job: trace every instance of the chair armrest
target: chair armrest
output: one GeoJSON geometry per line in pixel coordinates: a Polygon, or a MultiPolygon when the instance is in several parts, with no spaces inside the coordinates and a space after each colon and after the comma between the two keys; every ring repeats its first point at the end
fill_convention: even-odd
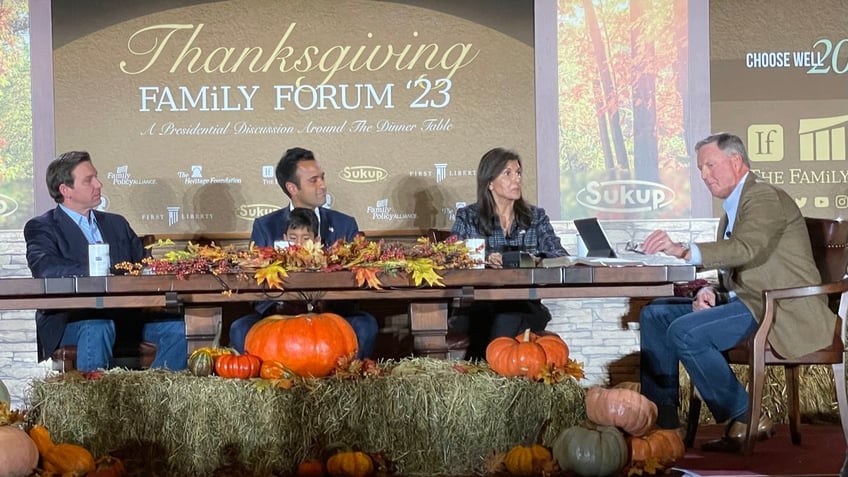
{"type": "Polygon", "coordinates": [[[776,302],[786,299],[798,298],[848,292],[848,279],[844,279],[840,281],[821,285],[801,287],[767,290],[763,291],[763,316],[755,333],[752,337],[752,348],[758,351],[764,350],[767,339],[773,325],[775,318],[774,314],[776,302]]]}

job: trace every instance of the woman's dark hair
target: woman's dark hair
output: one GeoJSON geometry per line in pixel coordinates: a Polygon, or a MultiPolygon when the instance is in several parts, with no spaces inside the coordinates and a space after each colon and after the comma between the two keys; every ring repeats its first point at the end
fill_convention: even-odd
{"type": "Polygon", "coordinates": [[[316,238],[320,235],[319,226],[319,221],[313,209],[302,207],[298,207],[291,210],[288,219],[286,230],[289,230],[301,228],[307,228],[316,238]]]}
{"type": "MultiPolygon", "coordinates": [[[[500,175],[510,161],[516,161],[521,167],[522,163],[518,154],[513,151],[500,148],[494,148],[483,155],[479,163],[477,173],[477,201],[479,212],[477,228],[486,236],[492,235],[497,214],[495,202],[488,185],[500,175]]],[[[513,206],[515,217],[515,222],[519,228],[528,228],[532,221],[532,213],[529,206],[524,200],[522,196],[514,202],[513,206]]],[[[504,230],[505,235],[510,231],[504,230]]]]}
{"type": "Polygon", "coordinates": [[[60,204],[64,202],[64,198],[59,189],[62,183],[72,188],[74,184],[73,170],[82,162],[90,162],[91,158],[88,152],[82,151],[69,151],[61,154],[49,164],[46,173],[46,180],[48,192],[55,202],[60,204]]]}

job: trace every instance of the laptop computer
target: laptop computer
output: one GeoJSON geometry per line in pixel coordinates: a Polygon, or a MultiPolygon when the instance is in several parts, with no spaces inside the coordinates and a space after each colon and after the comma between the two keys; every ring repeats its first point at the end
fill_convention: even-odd
{"type": "Polygon", "coordinates": [[[577,229],[587,249],[587,257],[616,258],[617,256],[600,224],[596,218],[586,218],[582,219],[575,219],[573,222],[577,229]]]}

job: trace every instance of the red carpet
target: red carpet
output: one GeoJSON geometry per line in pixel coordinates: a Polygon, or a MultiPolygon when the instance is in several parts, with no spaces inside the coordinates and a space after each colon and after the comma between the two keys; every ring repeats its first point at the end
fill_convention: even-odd
{"type": "Polygon", "coordinates": [[[682,471],[676,475],[731,476],[749,476],[768,475],[791,476],[838,476],[845,459],[846,445],[839,426],[832,424],[804,424],[801,429],[802,440],[799,446],[792,445],[787,424],[776,426],[777,432],[771,439],[757,443],[752,456],[746,457],[738,454],[711,453],[700,451],[700,445],[705,441],[718,438],[723,431],[723,426],[715,425],[703,426],[699,428],[694,449],[687,450],[686,457],[677,463],[676,468],[682,471]]]}

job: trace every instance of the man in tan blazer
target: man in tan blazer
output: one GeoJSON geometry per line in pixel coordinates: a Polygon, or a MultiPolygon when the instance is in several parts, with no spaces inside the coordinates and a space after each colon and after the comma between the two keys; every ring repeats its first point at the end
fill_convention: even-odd
{"type": "MultiPolygon", "coordinates": [[[[687,244],[673,241],[665,231],[656,230],[643,243],[645,253],[663,252],[707,269],[719,269],[720,286],[702,288],[693,299],[657,299],[641,310],[641,391],[658,406],[658,426],[675,429],[680,426],[677,408],[679,403],[678,360],[682,363],[717,422],[728,422],[726,434],[721,440],[703,445],[705,450],[737,450],[741,442],[748,411],[748,395],[733,373],[722,353],[753,334],[762,313],[762,290],[820,284],[821,279],[813,259],[805,220],[793,199],[782,190],[761,180],[751,171],[746,149],[740,138],[723,132],[706,138],[696,145],[697,163],[702,178],[713,196],[722,200],[725,213],[720,222],[717,241],[687,244]]],[[[786,357],[799,356],[827,346],[832,340],[836,317],[827,307],[826,296],[781,301],[777,306],[775,326],[768,339],[776,353],[786,357]]],[[[757,427],[763,439],[772,434],[772,424],[763,418],[757,427]]]]}

